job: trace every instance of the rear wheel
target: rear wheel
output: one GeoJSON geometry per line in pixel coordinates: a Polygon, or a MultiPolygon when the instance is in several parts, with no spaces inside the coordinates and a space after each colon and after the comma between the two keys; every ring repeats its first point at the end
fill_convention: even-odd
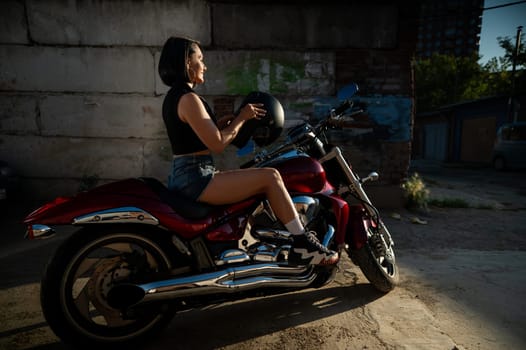
{"type": "Polygon", "coordinates": [[[64,341],[81,348],[117,344],[127,344],[137,341],[154,332],[159,330],[169,322],[173,316],[173,311],[162,312],[160,308],[154,308],[147,314],[142,313],[137,319],[123,317],[120,311],[110,306],[107,299],[108,291],[117,283],[139,283],[148,279],[151,274],[169,271],[171,267],[170,258],[152,234],[145,235],[135,228],[130,230],[101,228],[97,231],[82,229],[63,243],[47,266],[41,285],[41,302],[44,315],[52,330],[64,341]]]}

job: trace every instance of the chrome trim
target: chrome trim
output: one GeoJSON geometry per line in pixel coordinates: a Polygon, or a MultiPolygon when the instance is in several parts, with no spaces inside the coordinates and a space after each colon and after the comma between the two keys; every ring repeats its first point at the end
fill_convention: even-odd
{"type": "Polygon", "coordinates": [[[33,225],[29,225],[25,235],[25,238],[30,239],[44,239],[49,238],[55,234],[55,231],[51,228],[45,225],[37,224],[31,224],[33,225]]]}
{"type": "Polygon", "coordinates": [[[333,226],[332,225],[328,225],[328,230],[325,235],[322,243],[325,247],[329,247],[329,245],[333,239],[335,232],[335,230],[333,226]]]}
{"type": "MultiPolygon", "coordinates": [[[[371,218],[377,217],[377,213],[371,201],[363,188],[362,183],[369,180],[377,180],[379,176],[376,172],[370,173],[367,178],[360,180],[348,164],[339,147],[334,147],[330,152],[319,160],[322,163],[331,159],[336,158],[336,159],[347,177],[349,189],[355,193],[363,201],[368,204],[363,206],[371,218]]],[[[392,237],[382,220],[380,220],[376,223],[379,225],[379,230],[382,236],[382,239],[389,249],[394,243],[392,237]]]]}
{"type": "Polygon", "coordinates": [[[77,217],[73,219],[73,225],[93,224],[108,223],[137,223],[153,225],[158,225],[159,223],[158,219],[142,209],[135,207],[121,207],[95,212],[77,217]]]}
{"type": "Polygon", "coordinates": [[[177,249],[183,254],[188,255],[186,256],[191,256],[192,254],[188,248],[184,243],[184,242],[179,239],[176,235],[172,235],[172,242],[177,249]]]}
{"type": "Polygon", "coordinates": [[[319,200],[315,198],[308,196],[294,196],[292,200],[296,209],[297,213],[301,215],[304,215],[308,222],[313,218],[319,207],[319,200]]]}
{"type": "Polygon", "coordinates": [[[359,179],[347,162],[339,147],[334,147],[330,152],[319,160],[321,164],[322,163],[331,159],[335,158],[344,172],[347,178],[348,182],[347,184],[350,190],[357,194],[360,199],[368,204],[365,208],[369,215],[373,217],[376,215],[373,204],[365,192],[359,179]]]}
{"type": "Polygon", "coordinates": [[[250,257],[249,256],[245,251],[237,249],[231,249],[223,252],[220,257],[219,260],[215,261],[216,265],[220,265],[236,263],[250,261],[250,257]]]}
{"type": "Polygon", "coordinates": [[[218,271],[185,277],[181,277],[138,285],[119,285],[114,287],[117,295],[111,298],[117,300],[127,298],[128,306],[135,306],[145,303],[158,300],[165,300],[182,297],[223,293],[231,293],[250,290],[269,286],[286,288],[293,287],[305,287],[311,284],[317,276],[313,266],[303,266],[293,267],[285,265],[263,263],[251,265],[228,268],[218,271]]]}
{"type": "Polygon", "coordinates": [[[292,235],[290,232],[283,230],[282,230],[266,228],[264,229],[259,229],[255,231],[257,238],[264,239],[277,239],[290,240],[292,235]]]}
{"type": "MultiPolygon", "coordinates": [[[[138,306],[154,301],[161,301],[179,298],[222,293],[233,293],[251,290],[264,287],[289,288],[297,288],[308,287],[317,277],[316,267],[311,265],[303,266],[293,266],[277,263],[255,263],[255,264],[231,267],[220,270],[191,276],[179,277],[137,285],[138,284],[118,284],[109,291],[108,300],[114,300],[121,309],[138,306]]],[[[231,257],[236,259],[244,255],[242,250],[228,250],[222,256],[226,260],[231,257]]],[[[330,241],[334,232],[334,227],[330,226],[325,236],[325,240],[330,241]]]]}
{"type": "Polygon", "coordinates": [[[362,183],[362,184],[368,181],[377,181],[379,177],[379,174],[376,172],[371,172],[367,177],[360,179],[360,183],[362,183]]]}
{"type": "Polygon", "coordinates": [[[264,243],[256,247],[255,247],[253,255],[253,260],[257,262],[277,262],[280,257],[282,252],[282,248],[271,244],[266,244],[264,243]]]}
{"type": "Polygon", "coordinates": [[[229,293],[257,288],[263,285],[270,285],[283,287],[306,286],[312,282],[316,276],[311,266],[305,267],[297,267],[281,266],[277,264],[259,264],[253,265],[230,268],[223,270],[199,275],[149,283],[137,286],[145,292],[144,302],[159,299],[169,298],[225,292],[229,293]]]}

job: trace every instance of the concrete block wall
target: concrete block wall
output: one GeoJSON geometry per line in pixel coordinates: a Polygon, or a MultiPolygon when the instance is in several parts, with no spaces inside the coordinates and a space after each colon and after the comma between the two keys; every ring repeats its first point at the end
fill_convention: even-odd
{"type": "MultiPolygon", "coordinates": [[[[251,4],[242,1],[144,0],[113,1],[91,0],[6,0],[0,3],[0,159],[8,161],[20,176],[21,187],[33,196],[47,198],[75,193],[86,178],[97,177],[102,182],[137,176],[152,176],[164,181],[169,168],[171,154],[161,117],[162,100],[167,90],[157,75],[157,64],[163,43],[170,36],[186,36],[201,41],[207,66],[206,83],[199,90],[208,100],[219,115],[231,112],[248,92],[255,90],[267,91],[277,96],[285,107],[288,126],[311,117],[320,97],[334,97],[339,88],[363,76],[367,93],[397,94],[412,98],[410,75],[410,50],[414,45],[411,33],[400,35],[408,5],[381,1],[359,4],[281,1],[251,4]],[[363,73],[364,68],[373,74],[363,73]]],[[[235,168],[240,163],[233,146],[226,154],[217,157],[220,168],[235,168]]],[[[408,164],[409,154],[400,155],[401,164],[408,164]]]]}

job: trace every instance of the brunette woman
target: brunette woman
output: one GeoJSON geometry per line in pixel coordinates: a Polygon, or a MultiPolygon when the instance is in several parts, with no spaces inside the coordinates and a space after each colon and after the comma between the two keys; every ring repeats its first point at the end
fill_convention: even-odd
{"type": "Polygon", "coordinates": [[[212,110],[204,99],[193,90],[195,86],[204,83],[207,69],[202,51],[198,42],[188,39],[171,37],[165,42],[159,62],[159,74],[163,82],[171,88],[165,98],[163,105],[163,116],[174,156],[168,186],[170,190],[177,191],[194,200],[214,205],[223,205],[238,202],[259,194],[264,194],[268,200],[272,209],[277,217],[293,235],[294,244],[288,259],[291,264],[335,264],[338,260],[338,253],[329,250],[319,242],[313,233],[306,232],[299,218],[292,201],[277,170],[273,168],[252,168],[228,171],[219,171],[215,169],[212,153],[220,153],[233,141],[245,122],[253,118],[260,119],[267,113],[262,104],[246,104],[237,115],[233,115],[220,120],[229,120],[224,126],[218,126],[218,122],[212,110]]]}

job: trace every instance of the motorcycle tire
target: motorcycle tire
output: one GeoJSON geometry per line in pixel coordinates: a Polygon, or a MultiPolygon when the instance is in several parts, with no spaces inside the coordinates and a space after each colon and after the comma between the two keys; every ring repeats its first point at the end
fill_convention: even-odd
{"type": "Polygon", "coordinates": [[[362,248],[350,251],[352,261],[356,263],[370,283],[379,291],[386,293],[394,289],[398,283],[399,277],[398,267],[396,263],[396,260],[392,263],[383,260],[376,257],[368,241],[362,248]]]}
{"type": "Polygon", "coordinates": [[[86,348],[134,345],[164,328],[174,316],[175,311],[155,308],[151,312],[136,319],[123,318],[121,312],[108,305],[105,294],[114,283],[123,282],[139,283],[141,279],[147,278],[149,272],[165,272],[171,269],[172,263],[168,254],[160,243],[161,236],[155,236],[156,232],[145,232],[145,228],[128,228],[121,227],[100,227],[80,230],[63,242],[47,265],[41,284],[41,304],[44,316],[50,327],[58,337],[75,348],[86,348]]]}

